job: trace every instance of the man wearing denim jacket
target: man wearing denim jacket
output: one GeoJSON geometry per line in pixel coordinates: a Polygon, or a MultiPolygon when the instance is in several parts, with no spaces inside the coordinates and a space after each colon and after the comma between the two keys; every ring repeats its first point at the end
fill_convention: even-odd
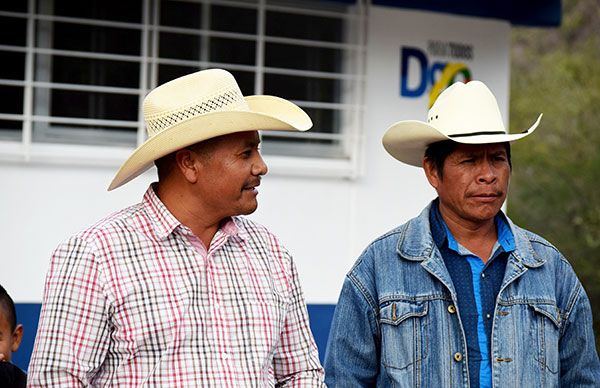
{"type": "Polygon", "coordinates": [[[572,267],[557,249],[544,239],[513,224],[500,209],[506,198],[511,169],[510,142],[531,134],[540,122],[541,115],[531,128],[519,134],[507,134],[494,96],[482,82],[453,84],[441,94],[429,112],[427,122],[401,121],[391,126],[383,137],[384,147],[396,160],[425,169],[426,178],[439,195],[418,216],[374,241],[363,253],[346,277],[332,325],[325,363],[328,387],[583,387],[600,386],[600,364],[595,347],[590,302],[572,267]]]}

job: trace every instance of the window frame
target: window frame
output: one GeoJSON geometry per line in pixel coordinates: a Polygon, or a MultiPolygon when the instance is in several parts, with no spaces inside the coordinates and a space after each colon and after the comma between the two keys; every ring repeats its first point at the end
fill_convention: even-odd
{"type": "MultiPolygon", "coordinates": [[[[250,1],[220,0],[182,0],[200,4],[207,9],[214,5],[252,8],[257,10],[257,32],[253,34],[164,26],[160,25],[160,0],[142,0],[141,23],[135,23],[51,15],[41,10],[34,13],[38,0],[28,0],[28,13],[0,11],[0,16],[26,18],[26,46],[0,45],[0,50],[25,53],[25,75],[23,80],[0,79],[0,85],[23,87],[23,114],[0,113],[0,119],[22,121],[21,141],[0,140],[0,160],[50,163],[119,166],[132,151],[133,145],[123,147],[123,142],[132,135],[115,133],[106,140],[106,132],[87,129],[74,130],[70,127],[63,139],[61,128],[55,126],[44,134],[44,127],[50,123],[71,125],[76,124],[135,128],[135,147],[147,140],[142,114],[138,113],[138,121],[114,120],[50,116],[48,108],[49,93],[39,93],[44,90],[57,89],[128,94],[138,95],[138,112],[140,112],[144,96],[158,84],[158,65],[165,64],[205,68],[215,67],[254,72],[254,94],[263,94],[264,74],[275,74],[337,79],[343,81],[343,88],[349,91],[342,98],[342,102],[292,101],[303,108],[338,109],[341,118],[340,133],[298,132],[262,133],[266,144],[271,136],[280,137],[339,140],[342,157],[312,156],[285,156],[285,147],[294,147],[294,143],[286,143],[278,154],[265,153],[271,172],[276,174],[354,178],[361,174],[361,156],[364,140],[362,130],[365,58],[366,54],[366,5],[361,1],[350,7],[353,12],[343,13],[301,7],[298,2],[290,1],[286,4],[272,4],[265,0],[250,1]],[[36,23],[48,21],[137,29],[141,32],[139,56],[93,52],[82,52],[39,47],[40,36],[36,37],[36,23]],[[140,67],[138,89],[108,86],[51,83],[48,72],[44,81],[44,67],[35,66],[35,59],[44,55],[52,62],[51,55],[58,55],[137,62],[140,67]],[[203,39],[218,37],[251,40],[256,42],[255,65],[209,62],[206,53],[201,54],[200,60],[184,60],[158,57],[158,41],[161,32],[191,33],[203,39]],[[343,43],[318,41],[265,35],[267,11],[274,11],[341,18],[348,22],[343,43]],[[341,49],[344,56],[341,73],[269,67],[265,66],[265,47],[266,43],[276,43],[341,49]],[[97,145],[76,144],[80,136],[84,137],[97,136],[105,140],[97,145]]],[[[318,149],[319,145],[311,144],[311,148],[318,149]]],[[[334,146],[322,145],[325,150],[334,146]]],[[[49,4],[41,0],[39,4],[49,4]]]]}

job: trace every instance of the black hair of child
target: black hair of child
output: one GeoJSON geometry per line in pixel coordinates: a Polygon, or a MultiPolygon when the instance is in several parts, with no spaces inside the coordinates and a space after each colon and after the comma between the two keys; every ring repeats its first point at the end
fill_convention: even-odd
{"type": "Polygon", "coordinates": [[[12,299],[2,285],[0,285],[0,304],[5,310],[8,315],[8,320],[12,331],[16,330],[16,311],[14,303],[12,299]]]}

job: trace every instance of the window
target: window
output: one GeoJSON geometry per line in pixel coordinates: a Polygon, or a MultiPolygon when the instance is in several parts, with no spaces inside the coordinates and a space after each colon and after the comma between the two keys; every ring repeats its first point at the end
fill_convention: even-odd
{"type": "Polygon", "coordinates": [[[176,77],[198,70],[213,67],[225,68],[234,74],[244,94],[272,94],[292,100],[308,112],[315,125],[308,133],[264,133],[262,150],[268,155],[356,162],[362,106],[362,63],[364,55],[364,7],[361,2],[267,0],[91,0],[84,2],[73,0],[30,0],[21,2],[4,2],[0,7],[0,57],[3,64],[0,68],[0,145],[18,142],[24,146],[16,152],[28,152],[40,145],[76,145],[80,148],[131,149],[146,139],[140,109],[142,100],[149,90],[176,77]]]}

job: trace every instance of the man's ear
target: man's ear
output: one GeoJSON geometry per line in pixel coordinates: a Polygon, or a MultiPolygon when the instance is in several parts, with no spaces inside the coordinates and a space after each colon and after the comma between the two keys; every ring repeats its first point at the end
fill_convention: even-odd
{"type": "Polygon", "coordinates": [[[424,158],[423,161],[423,168],[428,181],[433,188],[437,191],[440,181],[441,183],[441,178],[434,163],[430,159],[424,158]]]}
{"type": "Polygon", "coordinates": [[[11,352],[16,352],[18,349],[21,343],[24,329],[22,324],[18,324],[15,329],[13,333],[13,339],[11,347],[11,352]]]}
{"type": "Polygon", "coordinates": [[[200,172],[200,167],[198,155],[193,151],[188,148],[177,151],[175,157],[177,169],[181,172],[182,176],[190,183],[196,183],[198,179],[200,172]]]}

